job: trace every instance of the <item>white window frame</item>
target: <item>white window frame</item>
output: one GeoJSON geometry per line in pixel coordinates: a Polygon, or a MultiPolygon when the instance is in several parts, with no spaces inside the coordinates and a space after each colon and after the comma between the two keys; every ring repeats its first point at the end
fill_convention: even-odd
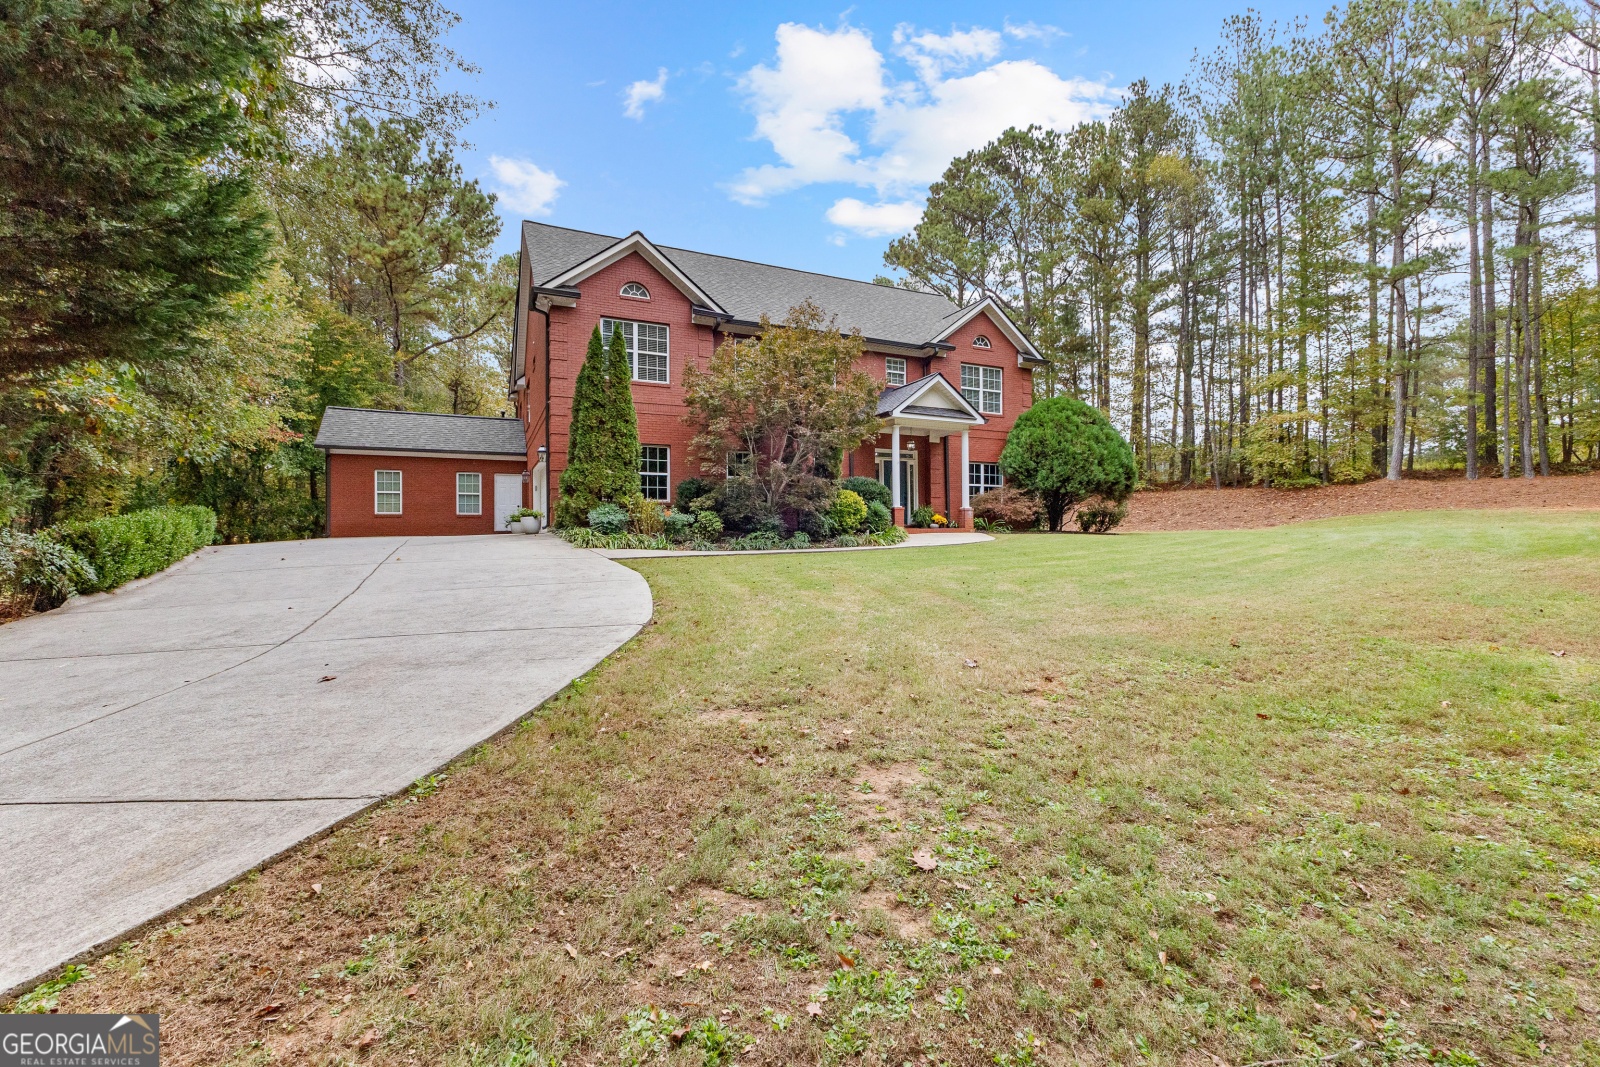
{"type": "Polygon", "coordinates": [[[1003,415],[1003,375],[1002,368],[981,364],[963,364],[961,366],[961,392],[968,402],[983,415],[1003,415]],[[969,371],[974,373],[975,383],[969,384],[969,371]],[[988,382],[992,374],[993,388],[988,382]],[[991,395],[993,406],[988,406],[991,395]]]}
{"type": "Polygon", "coordinates": [[[641,491],[646,500],[658,502],[669,502],[671,498],[671,470],[670,447],[662,445],[641,445],[640,453],[640,467],[639,472],[641,491]],[[646,449],[659,449],[662,454],[661,460],[665,468],[660,471],[650,471],[646,469],[645,453],[646,449]],[[645,480],[647,476],[651,478],[661,478],[661,497],[652,497],[647,489],[645,480]]]}
{"type": "Polygon", "coordinates": [[[982,493],[1004,486],[1004,477],[998,463],[988,463],[976,461],[969,461],[967,474],[969,499],[982,493]],[[992,484],[988,476],[992,468],[993,478],[992,484]]]}
{"type": "Polygon", "coordinates": [[[641,283],[635,281],[631,281],[624,284],[619,291],[619,295],[624,298],[649,301],[651,297],[648,288],[641,283]],[[630,293],[630,289],[638,291],[630,293]]]}
{"type": "Polygon", "coordinates": [[[398,515],[403,513],[403,472],[399,470],[374,470],[374,515],[398,515]],[[394,489],[380,488],[380,476],[394,474],[394,489]],[[394,511],[386,510],[381,506],[386,495],[392,495],[394,499],[394,511]]]}
{"type": "Polygon", "coordinates": [[[456,472],[456,515],[461,516],[477,516],[482,514],[483,493],[482,476],[481,472],[456,472]],[[475,479],[476,490],[463,493],[462,482],[463,478],[475,479]],[[464,496],[476,498],[476,507],[472,510],[463,510],[462,504],[464,496]]]}
{"type": "Polygon", "coordinates": [[[623,326],[625,345],[628,354],[632,381],[654,384],[670,384],[670,327],[664,324],[605,317],[601,319],[602,342],[609,344],[612,330],[623,326]],[[663,348],[659,353],[652,352],[647,355],[659,355],[661,359],[661,377],[641,377],[636,344],[639,327],[648,327],[652,330],[660,330],[663,348]]]}
{"type": "Polygon", "coordinates": [[[975,348],[988,350],[992,348],[992,344],[989,338],[985,335],[980,334],[975,336],[972,345],[975,348]]]}
{"type": "Polygon", "coordinates": [[[901,386],[907,383],[907,360],[901,357],[885,357],[885,382],[890,386],[901,386]]]}

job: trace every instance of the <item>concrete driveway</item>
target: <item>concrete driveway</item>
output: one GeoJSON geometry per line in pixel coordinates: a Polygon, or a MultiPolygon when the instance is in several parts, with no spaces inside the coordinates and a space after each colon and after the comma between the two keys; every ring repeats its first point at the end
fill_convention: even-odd
{"type": "Polygon", "coordinates": [[[652,614],[651,595],[640,575],[550,536],[323,540],[212,548],[143,583],[0,627],[0,990],[11,989],[229,880],[417,779],[521,717],[632,637],[652,614]]]}

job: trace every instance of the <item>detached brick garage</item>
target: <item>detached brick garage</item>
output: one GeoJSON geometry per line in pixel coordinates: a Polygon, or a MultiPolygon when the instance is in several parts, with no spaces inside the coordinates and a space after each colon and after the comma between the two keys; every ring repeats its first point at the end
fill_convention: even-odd
{"type": "Polygon", "coordinates": [[[327,408],[315,444],[327,457],[327,536],[458,535],[505,531],[505,516],[526,503],[526,438],[522,420],[331,407],[327,408]]]}

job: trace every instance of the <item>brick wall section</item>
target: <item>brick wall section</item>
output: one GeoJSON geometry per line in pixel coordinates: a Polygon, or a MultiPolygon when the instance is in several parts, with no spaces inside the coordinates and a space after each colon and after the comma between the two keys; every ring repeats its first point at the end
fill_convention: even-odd
{"type": "Polygon", "coordinates": [[[522,474],[526,465],[519,459],[497,460],[349,454],[329,455],[330,536],[420,536],[486,534],[493,531],[494,474],[522,474]],[[374,471],[399,469],[402,473],[402,512],[398,515],[375,514],[374,471]],[[482,514],[475,516],[456,515],[456,473],[476,472],[482,475],[482,514]]]}
{"type": "MultiPolygon", "coordinates": [[[[691,322],[691,302],[641,256],[632,253],[579,283],[581,296],[576,307],[552,307],[550,314],[549,370],[550,374],[549,423],[550,472],[549,491],[552,512],[559,495],[560,473],[565,469],[574,389],[591,334],[603,317],[661,324],[669,326],[669,362],[667,383],[633,382],[632,389],[641,445],[663,445],[669,448],[670,485],[698,473],[689,458],[689,444],[695,434],[683,421],[683,370],[692,363],[704,367],[712,355],[718,339],[711,328],[691,322]],[[629,282],[640,282],[651,294],[648,300],[621,297],[620,289],[629,282]]],[[[536,449],[547,442],[542,423],[543,352],[535,350],[534,332],[540,334],[537,344],[542,347],[543,316],[530,315],[529,462],[536,462],[536,449]]]]}

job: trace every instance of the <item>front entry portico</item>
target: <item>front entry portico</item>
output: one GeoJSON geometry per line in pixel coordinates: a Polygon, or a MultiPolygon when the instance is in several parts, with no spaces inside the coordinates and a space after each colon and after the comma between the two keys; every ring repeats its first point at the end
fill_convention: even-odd
{"type": "Polygon", "coordinates": [[[887,449],[878,448],[877,472],[879,480],[889,485],[895,525],[904,526],[908,515],[920,505],[922,480],[917,476],[936,464],[943,473],[942,486],[929,485],[929,500],[941,501],[954,525],[964,529],[972,528],[968,485],[969,429],[986,421],[941,374],[935,373],[904,385],[886,390],[881,396],[877,412],[889,437],[887,449]],[[950,492],[950,468],[955,457],[946,457],[947,452],[954,451],[950,437],[959,437],[958,498],[950,492]],[[927,464],[919,471],[918,452],[927,456],[927,464]],[[901,457],[899,463],[889,462],[893,456],[901,457]]]}

